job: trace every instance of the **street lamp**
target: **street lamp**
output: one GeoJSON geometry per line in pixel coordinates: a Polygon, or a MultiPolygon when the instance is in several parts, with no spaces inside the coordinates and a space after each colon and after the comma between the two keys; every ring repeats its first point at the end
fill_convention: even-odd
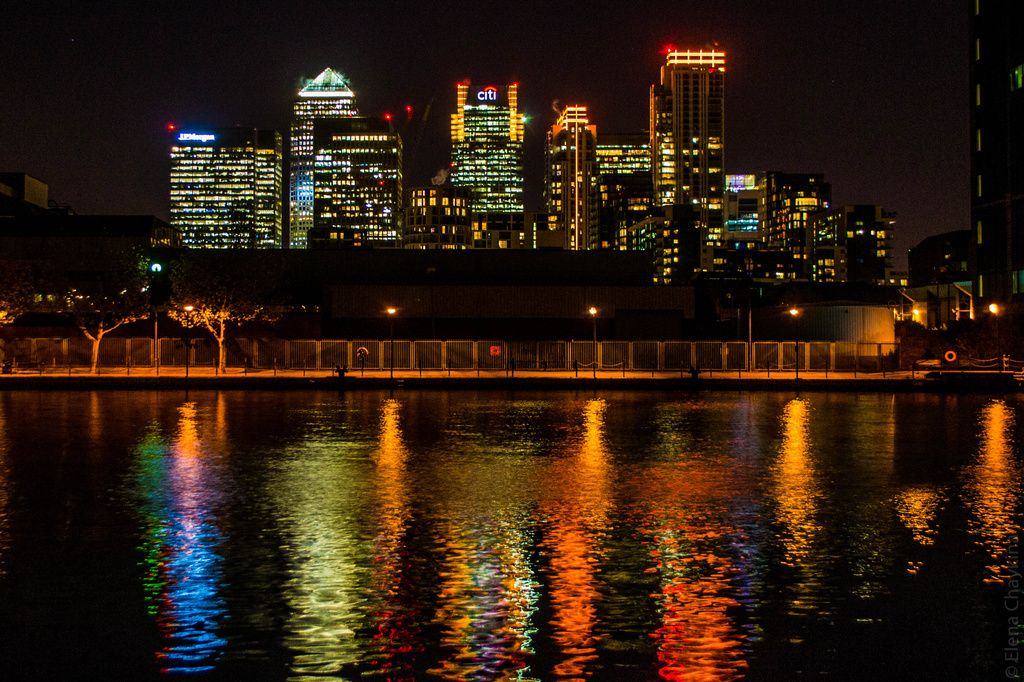
{"type": "Polygon", "coordinates": [[[999,364],[999,368],[1000,374],[1003,370],[1003,357],[1001,351],[1001,347],[999,331],[999,315],[1001,311],[999,305],[995,303],[991,303],[988,307],[988,311],[994,317],[995,333],[995,342],[999,364]]]}
{"type": "Polygon", "coordinates": [[[394,359],[394,317],[397,313],[397,309],[389,306],[386,310],[389,323],[390,348],[389,359],[389,379],[393,381],[394,359]]]}
{"type": "Polygon", "coordinates": [[[794,306],[788,310],[789,315],[794,319],[796,332],[795,335],[795,381],[799,380],[800,347],[799,318],[802,311],[794,306]]]}
{"type": "Polygon", "coordinates": [[[593,343],[592,347],[593,367],[593,377],[596,381],[596,372],[598,360],[597,345],[597,328],[596,324],[598,312],[599,312],[597,308],[593,306],[589,306],[588,312],[592,319],[593,343]]]}
{"type": "MultiPolygon", "coordinates": [[[[184,342],[185,348],[185,377],[188,378],[189,374],[189,364],[191,348],[191,334],[190,336],[191,323],[187,326],[185,326],[185,338],[184,342]]],[[[188,312],[191,319],[191,314],[195,309],[193,305],[184,305],[183,309],[187,314],[188,312]]]]}

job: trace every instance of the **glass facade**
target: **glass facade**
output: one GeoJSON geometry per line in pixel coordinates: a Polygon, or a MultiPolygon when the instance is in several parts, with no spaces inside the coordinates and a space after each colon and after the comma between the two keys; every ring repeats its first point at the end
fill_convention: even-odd
{"type": "Polygon", "coordinates": [[[643,133],[633,134],[602,134],[597,142],[596,149],[599,177],[598,183],[599,205],[599,248],[628,250],[629,228],[651,215],[653,205],[650,136],[643,133]]]}
{"type": "Polygon", "coordinates": [[[277,131],[242,128],[174,132],[170,155],[170,223],[181,231],[183,244],[191,248],[271,248],[280,246],[282,227],[282,137],[277,131]]]}
{"type": "Polygon", "coordinates": [[[763,233],[767,247],[788,254],[794,261],[792,270],[784,273],[785,278],[809,279],[813,276],[811,264],[814,241],[813,231],[809,227],[809,219],[814,214],[829,208],[831,200],[831,185],[825,182],[823,174],[791,174],[772,171],[765,174],[763,205],[763,233]]]}
{"type": "Polygon", "coordinates": [[[545,153],[546,180],[545,185],[545,200],[547,212],[558,215],[567,235],[566,248],[571,250],[596,249],[601,247],[598,225],[597,157],[596,150],[597,128],[589,123],[586,106],[570,105],[563,110],[556,123],[548,132],[545,153]]]}
{"type": "Polygon", "coordinates": [[[347,79],[337,71],[327,68],[315,78],[308,81],[298,93],[294,104],[290,143],[291,161],[289,192],[290,205],[289,220],[289,241],[292,248],[306,248],[308,231],[313,227],[314,199],[314,150],[313,129],[316,120],[358,116],[354,94],[347,79]]]}
{"type": "Polygon", "coordinates": [[[976,292],[979,299],[1000,304],[1021,293],[1015,273],[1024,269],[1024,137],[1021,133],[1024,116],[1024,29],[1020,0],[985,1],[975,5],[969,19],[972,50],[969,65],[971,104],[970,110],[971,174],[970,182],[972,223],[976,230],[975,246],[976,292]]]}
{"type": "Polygon", "coordinates": [[[467,249],[470,245],[471,216],[469,210],[469,191],[465,188],[455,187],[448,185],[410,188],[405,208],[405,223],[403,227],[403,247],[409,249],[467,249]]]}
{"type": "MultiPolygon", "coordinates": [[[[650,124],[654,199],[657,206],[688,204],[694,207],[703,243],[713,243],[723,238],[724,218],[724,87],[726,54],[717,50],[681,51],[673,50],[667,53],[665,63],[661,68],[660,84],[652,85],[650,93],[650,124]]],[[[702,261],[702,269],[711,269],[711,263],[702,261]]]]}
{"type": "Polygon", "coordinates": [[[313,178],[314,206],[313,227],[309,233],[309,246],[346,248],[381,246],[394,247],[399,244],[401,232],[402,160],[402,140],[388,121],[370,117],[347,117],[317,120],[314,125],[314,157],[313,178]]]}
{"type": "Polygon", "coordinates": [[[451,178],[452,185],[469,188],[472,194],[472,210],[479,212],[522,212],[524,183],[523,174],[523,139],[525,116],[519,111],[518,96],[518,84],[507,85],[503,94],[497,86],[474,88],[468,80],[457,84],[456,112],[451,115],[452,160],[453,170],[451,178]]]}
{"type": "Polygon", "coordinates": [[[642,134],[602,134],[596,145],[596,152],[599,174],[638,175],[651,175],[651,150],[649,136],[642,134]]]}
{"type": "Polygon", "coordinates": [[[874,205],[855,205],[840,207],[818,213],[810,218],[809,229],[813,239],[813,254],[809,267],[809,278],[814,281],[825,282],[854,282],[881,285],[889,284],[893,274],[893,248],[896,214],[874,205]]]}
{"type": "Polygon", "coordinates": [[[726,178],[726,238],[745,240],[756,239],[759,233],[760,217],[759,212],[763,187],[759,184],[757,174],[728,174],[726,178]]]}

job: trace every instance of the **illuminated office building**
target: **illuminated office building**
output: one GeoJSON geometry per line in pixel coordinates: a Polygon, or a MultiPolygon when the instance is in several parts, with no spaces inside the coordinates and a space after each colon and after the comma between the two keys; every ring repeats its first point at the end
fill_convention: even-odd
{"type": "Polygon", "coordinates": [[[599,174],[640,175],[651,176],[651,157],[650,136],[643,133],[635,134],[604,134],[597,140],[596,151],[598,170],[599,174]]]}
{"type": "Polygon", "coordinates": [[[759,238],[760,222],[760,210],[763,187],[756,174],[728,174],[726,178],[726,190],[725,194],[726,214],[725,230],[724,237],[729,240],[755,240],[759,238]]]}
{"type": "Polygon", "coordinates": [[[309,246],[319,248],[395,247],[399,245],[401,232],[402,163],[402,140],[389,121],[372,117],[343,117],[317,120],[314,125],[313,143],[314,153],[313,179],[314,193],[313,227],[309,230],[309,246]]]}
{"type": "Polygon", "coordinates": [[[298,91],[293,110],[290,145],[291,163],[289,196],[290,200],[289,241],[292,248],[305,248],[307,244],[307,235],[313,224],[314,202],[314,149],[313,130],[315,121],[323,119],[345,118],[358,115],[354,96],[347,78],[328,67],[315,78],[310,80],[298,91]]]}
{"type": "Polygon", "coordinates": [[[519,111],[518,84],[509,84],[503,91],[492,85],[476,88],[467,80],[457,84],[456,112],[451,115],[452,169],[451,181],[452,185],[470,188],[472,195],[472,211],[492,213],[499,212],[514,213],[523,211],[523,140],[525,115],[519,111]]]}
{"type": "Polygon", "coordinates": [[[470,193],[467,188],[444,185],[411,188],[406,198],[402,245],[408,249],[466,249],[470,247],[471,214],[469,209],[470,193]]]}
{"type": "Polygon", "coordinates": [[[1020,0],[972,0],[969,4],[970,55],[969,62],[970,88],[971,209],[977,272],[973,294],[983,301],[1001,303],[1011,299],[1024,300],[1024,9],[1020,0]]]}
{"type": "Polygon", "coordinates": [[[597,142],[596,149],[598,169],[598,227],[599,249],[628,250],[628,228],[652,215],[653,201],[651,170],[650,135],[642,134],[602,134],[597,142]]]}
{"type": "Polygon", "coordinates": [[[547,212],[559,215],[568,239],[565,248],[571,250],[596,249],[600,247],[600,238],[598,232],[598,208],[596,143],[597,135],[596,126],[589,123],[586,106],[570,105],[561,112],[556,123],[548,132],[545,154],[546,179],[544,192],[547,212]]]}
{"type": "Polygon", "coordinates": [[[831,196],[831,185],[825,182],[823,174],[793,174],[772,171],[765,173],[762,213],[762,234],[768,249],[785,252],[793,259],[793,269],[783,274],[784,278],[809,279],[813,276],[812,261],[814,242],[814,234],[809,224],[811,215],[830,208],[831,196]]]}
{"type": "Polygon", "coordinates": [[[874,205],[855,205],[838,207],[817,213],[810,218],[809,228],[814,240],[813,258],[810,267],[810,279],[821,282],[849,282],[882,285],[890,284],[893,274],[893,245],[896,214],[874,205]]]}
{"type": "Polygon", "coordinates": [[[717,50],[672,50],[667,53],[665,63],[661,68],[660,84],[651,85],[650,94],[650,124],[653,186],[655,205],[662,206],[688,204],[694,208],[702,242],[702,269],[710,269],[711,245],[723,237],[724,219],[724,87],[726,54],[717,50]]]}
{"type": "Polygon", "coordinates": [[[532,233],[528,233],[526,222],[527,216],[523,211],[513,213],[507,212],[473,213],[471,225],[473,249],[513,249],[530,248],[532,233]]]}
{"type": "Polygon", "coordinates": [[[228,128],[200,131],[174,131],[170,156],[170,223],[181,232],[184,246],[194,248],[264,248],[280,246],[282,227],[282,137],[277,131],[246,128],[228,128]]]}

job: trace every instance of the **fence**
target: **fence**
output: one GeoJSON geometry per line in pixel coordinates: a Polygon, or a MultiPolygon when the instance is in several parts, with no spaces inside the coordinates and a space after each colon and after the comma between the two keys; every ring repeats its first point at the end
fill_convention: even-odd
{"type": "MultiPolygon", "coordinates": [[[[403,370],[593,370],[647,371],[699,369],[703,371],[771,371],[799,369],[817,371],[891,371],[899,368],[899,344],[839,342],[801,342],[685,341],[585,341],[419,340],[289,340],[240,337],[226,342],[226,360],[229,367],[255,369],[332,370],[336,367],[371,370],[394,369],[403,370]]],[[[21,338],[7,342],[5,353],[17,368],[43,371],[89,366],[92,344],[86,339],[21,338]]],[[[156,354],[152,338],[107,338],[100,344],[99,367],[123,368],[185,365],[186,345],[182,339],[160,338],[156,354]]],[[[210,339],[193,339],[187,364],[198,367],[213,367],[217,360],[217,345],[210,339]]]]}

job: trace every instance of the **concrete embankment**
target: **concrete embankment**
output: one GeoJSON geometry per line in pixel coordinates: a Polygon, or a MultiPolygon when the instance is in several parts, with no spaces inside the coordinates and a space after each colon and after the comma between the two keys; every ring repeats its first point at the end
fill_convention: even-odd
{"type": "Polygon", "coordinates": [[[792,373],[767,375],[763,373],[703,373],[697,377],[672,373],[622,375],[610,373],[577,376],[570,372],[486,373],[465,372],[456,374],[403,372],[391,379],[385,372],[362,375],[351,373],[343,378],[328,374],[306,375],[296,372],[271,374],[195,374],[186,378],[182,375],[92,375],[24,374],[0,376],[0,390],[345,390],[489,390],[646,390],[669,391],[720,390],[763,391],[964,392],[1005,393],[1023,390],[1021,384],[1012,374],[986,373],[946,373],[926,377],[920,373],[844,374],[802,373],[798,379],[792,373]]]}

